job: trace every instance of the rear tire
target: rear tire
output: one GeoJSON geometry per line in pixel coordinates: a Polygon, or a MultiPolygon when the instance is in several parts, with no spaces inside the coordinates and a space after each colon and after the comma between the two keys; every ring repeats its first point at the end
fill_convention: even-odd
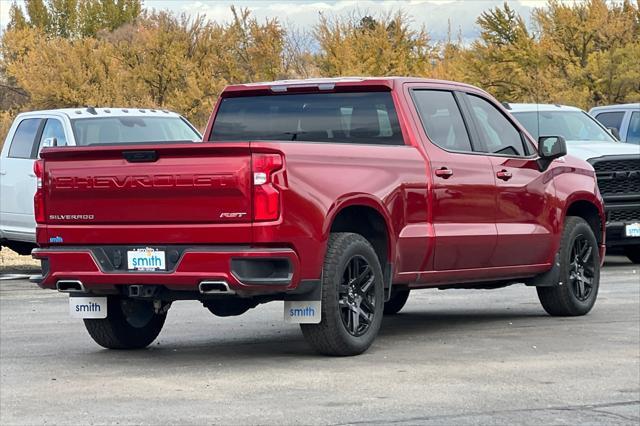
{"type": "Polygon", "coordinates": [[[101,319],[85,319],[84,324],[89,334],[97,344],[109,349],[138,349],[145,348],[154,341],[162,329],[166,318],[166,314],[156,314],[150,302],[118,297],[109,295],[107,303],[107,318],[101,319]]]}
{"type": "Polygon", "coordinates": [[[390,299],[384,304],[384,315],[393,315],[398,313],[405,305],[410,293],[410,289],[406,288],[401,288],[396,290],[392,290],[390,299]]]}
{"type": "Polygon", "coordinates": [[[640,245],[635,245],[631,246],[627,246],[624,248],[624,252],[628,259],[635,264],[640,264],[640,245]]]}
{"type": "Polygon", "coordinates": [[[302,333],[309,344],[320,353],[333,356],[350,356],[360,354],[368,349],[377,335],[382,321],[384,305],[383,298],[383,275],[378,258],[371,244],[362,235],[351,233],[334,233],[330,234],[322,275],[322,293],[321,322],[317,324],[301,324],[302,333]]]}
{"type": "Polygon", "coordinates": [[[569,216],[565,221],[559,252],[560,266],[559,283],[551,287],[537,287],[538,298],[546,312],[553,316],[579,316],[587,314],[592,308],[596,300],[599,286],[600,268],[600,261],[597,241],[591,228],[582,218],[569,216]]]}

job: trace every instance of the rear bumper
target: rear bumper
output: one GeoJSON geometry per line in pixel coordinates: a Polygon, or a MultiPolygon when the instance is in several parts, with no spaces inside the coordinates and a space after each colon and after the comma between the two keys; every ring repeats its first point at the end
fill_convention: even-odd
{"type": "Polygon", "coordinates": [[[289,248],[257,248],[246,246],[209,246],[182,248],[168,271],[149,272],[127,271],[125,266],[118,263],[116,268],[111,259],[113,248],[97,247],[59,247],[33,250],[32,256],[43,263],[43,275],[34,281],[42,288],[55,289],[59,280],[76,280],[82,282],[87,291],[106,292],[117,290],[119,286],[134,285],[159,285],[171,290],[198,291],[199,284],[204,281],[225,281],[235,293],[246,296],[263,294],[286,293],[296,290],[300,282],[300,261],[295,251],[289,248]]]}

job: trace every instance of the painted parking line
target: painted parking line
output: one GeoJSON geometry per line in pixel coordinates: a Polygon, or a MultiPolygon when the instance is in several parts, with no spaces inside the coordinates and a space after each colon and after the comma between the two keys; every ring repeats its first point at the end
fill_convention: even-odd
{"type": "Polygon", "coordinates": [[[27,279],[31,276],[30,275],[20,274],[0,274],[0,281],[7,280],[14,280],[27,279]]]}

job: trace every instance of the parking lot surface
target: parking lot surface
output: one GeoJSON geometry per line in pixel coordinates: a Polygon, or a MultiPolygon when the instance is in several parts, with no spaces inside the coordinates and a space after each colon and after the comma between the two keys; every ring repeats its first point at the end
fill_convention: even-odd
{"type": "Polygon", "coordinates": [[[599,298],[593,311],[584,318],[551,318],[542,310],[533,288],[517,286],[491,291],[483,290],[415,291],[401,314],[384,320],[380,335],[368,353],[353,358],[329,358],[315,355],[305,343],[297,326],[282,323],[282,302],[263,305],[238,318],[217,318],[195,302],[175,302],[159,339],[146,351],[111,351],[100,348],[89,338],[81,321],[68,318],[67,296],[39,289],[25,280],[0,280],[0,424],[102,424],[106,423],[255,424],[550,424],[585,425],[622,424],[637,425],[640,420],[640,269],[619,257],[611,257],[603,271],[599,298]]]}

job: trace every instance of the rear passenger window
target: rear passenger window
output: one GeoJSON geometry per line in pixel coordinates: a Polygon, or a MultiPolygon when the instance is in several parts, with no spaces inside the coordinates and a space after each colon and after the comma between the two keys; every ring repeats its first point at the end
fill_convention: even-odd
{"type": "Polygon", "coordinates": [[[233,141],[272,140],[285,141],[404,145],[397,115],[390,92],[367,92],[365,93],[324,93],[272,95],[223,98],[217,113],[209,141],[233,141]]]}
{"type": "Polygon", "coordinates": [[[479,132],[487,147],[488,152],[502,155],[523,156],[527,154],[523,144],[523,137],[519,130],[493,105],[483,98],[473,95],[467,95],[479,132]]]}
{"type": "Polygon", "coordinates": [[[427,135],[432,142],[443,149],[454,151],[471,152],[472,148],[468,133],[466,128],[459,108],[452,92],[432,90],[414,90],[413,95],[414,101],[424,128],[427,135]]]}
{"type": "Polygon", "coordinates": [[[606,128],[615,128],[620,131],[622,121],[625,113],[623,112],[608,112],[597,114],[595,118],[606,128]]]}
{"type": "Polygon", "coordinates": [[[35,139],[42,119],[25,119],[20,122],[12,139],[8,156],[12,158],[19,158],[26,159],[35,158],[34,145],[35,139]]]}

